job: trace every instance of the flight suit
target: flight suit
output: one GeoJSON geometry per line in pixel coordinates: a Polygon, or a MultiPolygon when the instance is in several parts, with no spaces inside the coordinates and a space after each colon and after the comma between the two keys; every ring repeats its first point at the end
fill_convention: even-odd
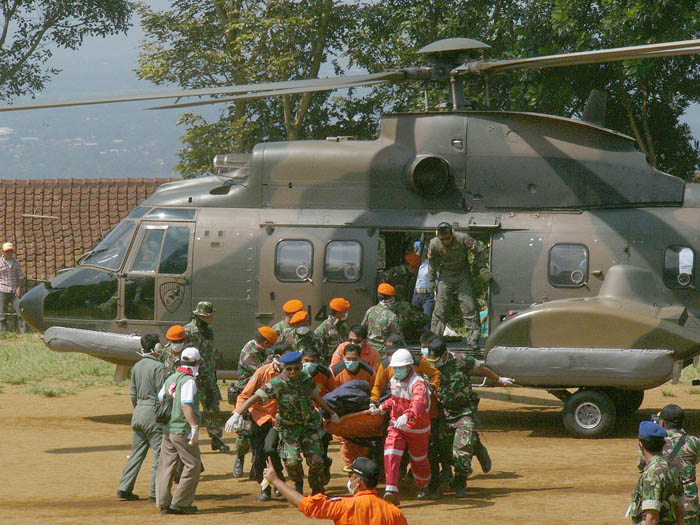
{"type": "Polygon", "coordinates": [[[386,339],[392,335],[397,335],[402,336],[398,317],[391,309],[394,304],[394,299],[387,301],[381,301],[376,305],[368,309],[363,319],[362,324],[368,330],[368,340],[371,346],[379,352],[383,359],[385,353],[384,348],[386,339]]]}
{"type": "Polygon", "coordinates": [[[632,494],[632,503],[630,509],[630,516],[634,524],[641,524],[645,521],[644,510],[657,510],[659,514],[659,525],[676,525],[676,515],[675,510],[683,495],[683,488],[679,471],[674,467],[661,455],[654,455],[645,467],[632,494]]]}
{"type": "Polygon", "coordinates": [[[214,345],[214,338],[211,326],[200,320],[195,316],[184,328],[188,341],[188,345],[198,349],[202,360],[198,375],[196,379],[198,391],[200,392],[202,408],[202,421],[205,426],[214,446],[217,440],[222,444],[221,440],[223,435],[223,422],[219,415],[219,403],[222,398],[218,387],[215,368],[218,355],[214,345]]]}
{"type": "Polygon", "coordinates": [[[280,456],[286,466],[289,477],[297,483],[303,482],[303,471],[301,463],[301,454],[305,456],[309,469],[309,484],[315,493],[324,490],[322,485],[324,467],[322,437],[325,432],[321,417],[313,402],[312,395],[319,392],[319,387],[305,371],[298,380],[292,381],[283,376],[275,377],[255,392],[264,404],[273,398],[278,401],[278,411],[276,417],[276,425],[280,438],[280,456]]]}
{"type": "Polygon", "coordinates": [[[441,433],[440,442],[443,449],[449,447],[451,442],[456,482],[464,482],[472,472],[471,461],[476,451],[476,447],[480,445],[477,429],[477,412],[478,398],[472,390],[470,378],[470,372],[476,365],[474,359],[468,356],[463,360],[456,359],[453,355],[449,354],[445,363],[438,362],[435,366],[440,371],[440,384],[436,391],[439,400],[443,425],[438,429],[441,433]]]}
{"type": "Polygon", "coordinates": [[[156,478],[161,446],[163,430],[163,425],[156,422],[155,417],[155,408],[158,401],[158,393],[166,378],[165,366],[152,355],[147,355],[134,365],[131,372],[131,378],[130,395],[134,410],[131,421],[133,436],[132,450],[124,468],[119,487],[122,492],[131,493],[142,464],[150,446],[154,454],[149,497],[156,498],[156,478]]]}
{"type": "Polygon", "coordinates": [[[480,266],[485,267],[485,248],[482,244],[466,234],[454,232],[452,242],[446,247],[437,236],[431,240],[428,249],[429,272],[431,284],[435,282],[439,274],[436,302],[431,321],[431,330],[441,336],[444,331],[450,304],[456,294],[463,315],[465,326],[468,331],[467,340],[468,344],[477,345],[480,334],[480,327],[478,309],[470,272],[468,257],[468,250],[474,250],[478,257],[480,266]]]}
{"type": "Polygon", "coordinates": [[[332,353],[342,342],[347,341],[349,334],[349,328],[344,320],[342,321],[333,315],[331,315],[317,327],[314,332],[321,342],[321,351],[320,362],[327,366],[330,362],[332,353]]]}

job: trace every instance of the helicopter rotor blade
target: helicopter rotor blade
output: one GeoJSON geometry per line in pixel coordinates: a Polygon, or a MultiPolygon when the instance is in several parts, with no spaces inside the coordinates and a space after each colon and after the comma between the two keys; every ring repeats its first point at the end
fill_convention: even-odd
{"type": "Polygon", "coordinates": [[[524,69],[556,67],[595,63],[680,55],[691,54],[700,52],[700,40],[682,41],[600,50],[518,59],[492,60],[469,62],[454,69],[452,73],[458,75],[486,72],[501,72],[524,69]]]}
{"type": "Polygon", "coordinates": [[[290,89],[281,89],[250,93],[230,97],[218,98],[214,98],[205,100],[186,103],[159,106],[146,108],[149,110],[159,110],[166,109],[185,108],[227,102],[247,100],[312,92],[318,92],[365,86],[370,86],[385,83],[387,80],[372,80],[374,81],[352,82],[331,86],[301,87],[290,89]]]}
{"type": "MultiPolygon", "coordinates": [[[[380,81],[396,80],[404,78],[405,74],[398,70],[372,74],[352,75],[341,77],[334,77],[255,84],[250,84],[201,89],[170,91],[118,97],[68,101],[60,102],[5,106],[0,108],[0,112],[67,107],[126,102],[130,102],[212,95],[225,94],[269,92],[283,90],[297,90],[296,92],[340,89],[346,87],[352,87],[348,84],[364,85],[380,81]]],[[[211,103],[224,100],[222,99],[214,99],[211,103]]]]}

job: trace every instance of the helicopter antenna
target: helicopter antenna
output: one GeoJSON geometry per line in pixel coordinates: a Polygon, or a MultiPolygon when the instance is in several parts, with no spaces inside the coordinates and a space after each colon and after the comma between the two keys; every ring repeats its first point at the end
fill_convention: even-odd
{"type": "Polygon", "coordinates": [[[424,81],[423,85],[424,105],[424,111],[428,112],[429,110],[429,102],[428,83],[424,81]]]}

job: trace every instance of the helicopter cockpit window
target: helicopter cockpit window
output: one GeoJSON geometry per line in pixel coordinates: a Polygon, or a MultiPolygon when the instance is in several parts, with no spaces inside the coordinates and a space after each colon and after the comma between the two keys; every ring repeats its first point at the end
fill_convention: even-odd
{"type": "Polygon", "coordinates": [[[118,281],[117,277],[105,271],[89,268],[83,268],[69,271],[59,275],[51,281],[51,285],[47,286],[48,292],[44,302],[44,317],[78,318],[104,320],[116,319],[117,310],[117,291],[118,281]]]}
{"type": "Polygon", "coordinates": [[[313,246],[311,242],[303,240],[284,240],[279,242],[276,249],[275,268],[275,274],[278,280],[292,282],[302,282],[311,278],[313,273],[313,246]]]}
{"type": "Polygon", "coordinates": [[[146,207],[138,207],[130,213],[128,217],[129,218],[135,219],[139,219],[145,216],[145,214],[152,208],[146,207]]]}
{"type": "Polygon", "coordinates": [[[361,276],[362,248],[361,244],[355,241],[330,241],[326,247],[325,268],[325,277],[331,282],[355,282],[359,280],[361,276]]]}
{"type": "Polygon", "coordinates": [[[125,314],[127,319],[148,320],[153,320],[155,312],[155,277],[145,276],[130,276],[125,279],[125,314]]]}
{"type": "Polygon", "coordinates": [[[670,246],[665,251],[663,280],[666,286],[673,289],[681,289],[691,287],[694,283],[694,253],[691,248],[683,246],[670,246]]]}
{"type": "Polygon", "coordinates": [[[588,279],[589,256],[587,246],[580,244],[556,244],[551,248],[549,256],[549,269],[548,274],[550,284],[556,287],[579,287],[584,285],[588,279]]]}
{"type": "Polygon", "coordinates": [[[160,220],[194,220],[195,218],[196,210],[191,208],[154,208],[145,216],[149,219],[160,220]]]}
{"type": "Polygon", "coordinates": [[[164,274],[182,274],[187,270],[190,234],[190,230],[187,226],[168,227],[165,242],[160,260],[159,273],[164,274]]]}
{"type": "Polygon", "coordinates": [[[135,229],[136,223],[131,221],[123,221],[114,229],[92,250],[86,255],[81,264],[91,264],[113,270],[116,270],[120,268],[129,246],[135,229]]]}
{"type": "Polygon", "coordinates": [[[161,247],[165,233],[165,228],[160,228],[156,229],[150,229],[146,231],[134,263],[132,267],[132,271],[141,272],[156,272],[161,251],[161,247]]]}

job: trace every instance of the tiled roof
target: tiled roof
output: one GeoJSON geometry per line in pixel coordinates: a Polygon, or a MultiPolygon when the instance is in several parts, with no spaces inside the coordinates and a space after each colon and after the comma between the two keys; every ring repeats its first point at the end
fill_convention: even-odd
{"type": "Polygon", "coordinates": [[[89,250],[140,203],[152,194],[160,184],[179,179],[157,178],[104,178],[100,179],[50,179],[28,180],[0,180],[0,242],[15,242],[17,258],[21,261],[28,280],[47,280],[54,276],[58,270],[75,265],[76,259],[89,250]]]}

